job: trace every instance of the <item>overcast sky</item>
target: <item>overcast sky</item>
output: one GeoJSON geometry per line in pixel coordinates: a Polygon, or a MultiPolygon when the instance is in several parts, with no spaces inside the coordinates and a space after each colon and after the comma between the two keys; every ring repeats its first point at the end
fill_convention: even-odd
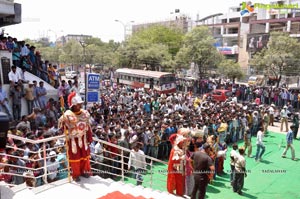
{"type": "MultiPolygon", "coordinates": [[[[90,35],[101,38],[101,40],[106,42],[112,39],[116,41],[122,41],[124,36],[124,29],[122,24],[114,21],[117,19],[126,24],[132,20],[137,24],[141,23],[152,22],[171,19],[175,17],[172,13],[176,9],[180,9],[180,13],[187,15],[196,20],[197,13],[202,18],[215,13],[226,13],[231,6],[238,6],[243,0],[82,0],[15,0],[16,3],[22,3],[22,23],[20,24],[5,27],[5,29],[11,36],[19,38],[21,40],[26,38],[35,39],[40,37],[47,36],[52,40],[60,36],[70,34],[83,34],[90,35]]],[[[254,1],[252,3],[265,3],[270,1],[264,0],[254,1]]]]}

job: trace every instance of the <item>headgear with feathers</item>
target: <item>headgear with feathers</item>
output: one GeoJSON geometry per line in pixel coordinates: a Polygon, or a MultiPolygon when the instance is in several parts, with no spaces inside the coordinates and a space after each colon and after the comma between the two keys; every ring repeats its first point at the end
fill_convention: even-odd
{"type": "Polygon", "coordinates": [[[74,105],[80,104],[83,103],[82,99],[78,94],[77,95],[75,91],[74,91],[70,93],[68,97],[68,104],[70,108],[74,105]]]}

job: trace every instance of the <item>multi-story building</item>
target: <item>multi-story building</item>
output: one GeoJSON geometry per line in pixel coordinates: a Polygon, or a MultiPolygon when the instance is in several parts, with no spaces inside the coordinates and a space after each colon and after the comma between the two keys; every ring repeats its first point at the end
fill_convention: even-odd
{"type": "Polygon", "coordinates": [[[266,46],[268,41],[270,32],[274,31],[289,32],[291,37],[300,37],[300,10],[296,9],[267,9],[268,6],[276,4],[277,5],[299,5],[300,9],[300,0],[287,0],[285,1],[281,1],[271,2],[267,5],[260,4],[260,7],[253,5],[254,9],[246,14],[241,14],[241,6],[233,7],[229,8],[229,12],[225,14],[217,13],[219,14],[212,15],[196,21],[198,26],[201,25],[205,25],[210,27],[213,35],[216,40],[216,46],[220,52],[228,58],[234,58],[239,62],[243,70],[249,74],[251,70],[251,66],[249,66],[249,61],[254,54],[261,49],[266,46]]]}
{"type": "MultiPolygon", "coordinates": [[[[285,32],[289,33],[291,37],[295,37],[300,38],[300,0],[287,0],[281,1],[270,2],[270,5],[281,5],[285,7],[296,5],[294,9],[272,9],[258,8],[254,10],[253,15],[250,19],[248,23],[249,23],[249,31],[247,35],[247,43],[246,47],[248,54],[248,61],[252,58],[255,53],[267,45],[269,38],[270,32],[285,32]],[[296,8],[299,7],[299,9],[296,8]]],[[[249,66],[250,70],[253,67],[249,66]]]]}
{"type": "Polygon", "coordinates": [[[228,13],[224,14],[220,13],[208,16],[202,19],[195,21],[197,26],[205,25],[209,27],[212,31],[213,36],[216,40],[215,45],[222,55],[223,54],[226,58],[234,59],[240,63],[243,69],[247,68],[246,60],[242,60],[245,56],[246,52],[243,51],[243,44],[244,34],[249,31],[249,24],[245,23],[248,19],[241,17],[240,10],[240,6],[236,7],[230,7],[228,13]]]}
{"type": "Polygon", "coordinates": [[[183,33],[187,33],[190,29],[192,24],[192,22],[191,18],[183,14],[176,16],[175,19],[173,19],[161,21],[146,23],[136,24],[132,25],[132,32],[133,34],[138,31],[155,25],[162,25],[168,27],[174,27],[179,29],[182,30],[183,33]]]}

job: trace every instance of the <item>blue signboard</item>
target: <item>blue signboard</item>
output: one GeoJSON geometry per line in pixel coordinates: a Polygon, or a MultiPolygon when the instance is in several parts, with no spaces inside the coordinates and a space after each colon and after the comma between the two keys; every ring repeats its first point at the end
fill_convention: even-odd
{"type": "Polygon", "coordinates": [[[100,75],[98,74],[92,73],[88,73],[87,76],[87,90],[92,90],[90,89],[99,90],[100,88],[100,75]]]}
{"type": "Polygon", "coordinates": [[[99,92],[96,91],[90,92],[91,91],[87,92],[87,102],[90,103],[98,102],[99,100],[99,92]]]}

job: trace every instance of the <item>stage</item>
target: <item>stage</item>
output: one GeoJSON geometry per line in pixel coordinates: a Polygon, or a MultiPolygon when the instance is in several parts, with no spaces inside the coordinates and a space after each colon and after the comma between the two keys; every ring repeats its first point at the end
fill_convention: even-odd
{"type": "Polygon", "coordinates": [[[87,179],[82,177],[79,183],[72,181],[70,184],[67,179],[61,180],[50,184],[44,185],[40,187],[29,189],[23,184],[10,189],[1,185],[1,199],[51,199],[56,198],[60,199],[64,198],[81,199],[123,199],[176,199],[181,198],[170,194],[166,192],[156,191],[149,188],[145,188],[141,186],[135,186],[131,184],[126,184],[121,182],[117,182],[110,179],[104,179],[97,176],[93,176],[87,179]]]}

